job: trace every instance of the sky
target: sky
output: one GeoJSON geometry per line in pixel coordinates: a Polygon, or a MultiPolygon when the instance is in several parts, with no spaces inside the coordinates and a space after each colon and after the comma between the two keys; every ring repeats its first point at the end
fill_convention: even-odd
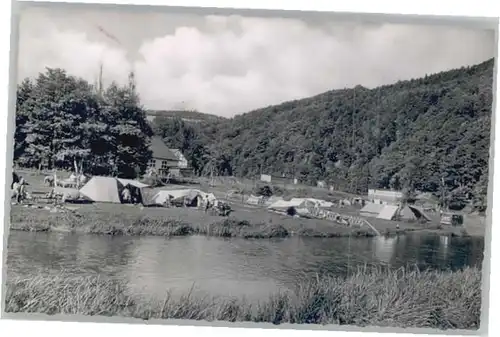
{"type": "Polygon", "coordinates": [[[189,13],[139,12],[93,8],[69,8],[56,6],[50,8],[36,7],[24,9],[20,16],[18,62],[18,83],[27,77],[35,77],[47,67],[61,67],[71,74],[95,83],[102,63],[104,84],[126,82],[130,71],[134,71],[142,104],[148,109],[189,109],[227,117],[286,101],[312,96],[329,90],[362,85],[369,88],[482,62],[494,56],[494,31],[452,26],[411,25],[368,22],[352,22],[329,19],[313,20],[293,18],[254,17],[234,15],[206,15],[189,13]]]}

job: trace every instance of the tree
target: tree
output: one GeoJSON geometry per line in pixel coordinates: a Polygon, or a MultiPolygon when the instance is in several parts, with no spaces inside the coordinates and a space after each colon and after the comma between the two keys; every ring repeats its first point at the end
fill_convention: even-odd
{"type": "Polygon", "coordinates": [[[18,87],[17,91],[16,112],[16,125],[14,139],[14,161],[18,161],[23,154],[26,150],[27,144],[26,142],[27,132],[26,124],[29,119],[30,115],[29,105],[33,103],[29,102],[31,98],[34,85],[30,79],[25,79],[18,87]]]}
{"type": "Polygon", "coordinates": [[[110,85],[102,95],[84,80],[68,75],[63,69],[47,69],[33,81],[26,80],[18,87],[17,96],[16,133],[15,160],[23,166],[33,167],[46,163],[49,169],[54,168],[72,169],[75,162],[86,162],[86,170],[93,174],[110,174],[122,177],[135,177],[144,171],[151,156],[148,142],[153,132],[146,120],[145,112],[142,108],[133,83],[133,75],[128,86],[119,87],[115,84],[110,85]]]}

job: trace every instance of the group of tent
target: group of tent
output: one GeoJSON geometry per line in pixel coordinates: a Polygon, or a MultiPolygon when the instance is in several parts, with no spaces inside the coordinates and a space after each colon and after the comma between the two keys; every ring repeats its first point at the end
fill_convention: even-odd
{"type": "Polygon", "coordinates": [[[373,203],[369,203],[360,210],[360,216],[369,217],[386,220],[408,220],[412,221],[419,220],[432,221],[425,213],[421,208],[412,205],[408,205],[401,207],[397,205],[381,204],[373,203]]]}
{"type": "Polygon", "coordinates": [[[282,199],[274,202],[268,206],[269,210],[282,213],[289,213],[291,209],[293,214],[306,216],[314,213],[314,209],[322,209],[331,207],[335,204],[323,200],[311,198],[293,198],[288,201],[282,199]]]}
{"type": "MultiPolygon", "coordinates": [[[[402,207],[395,205],[368,203],[360,210],[360,216],[389,220],[408,220],[412,221],[417,220],[431,221],[431,217],[430,219],[421,208],[411,205],[407,205],[402,207]]],[[[334,203],[318,199],[310,198],[294,198],[288,201],[282,199],[274,202],[268,206],[268,210],[284,213],[289,213],[306,216],[316,213],[317,210],[323,209],[327,209],[335,205],[334,203]],[[294,211],[290,212],[291,208],[294,211]]]]}
{"type": "Polygon", "coordinates": [[[202,198],[211,201],[215,200],[215,196],[196,189],[163,190],[155,191],[148,185],[135,180],[116,178],[112,177],[94,176],[79,190],[80,195],[85,199],[93,202],[112,203],[122,203],[122,191],[126,188],[137,197],[138,202],[146,206],[164,205],[167,201],[174,202],[183,202],[188,201],[188,206],[198,206],[202,198]]]}

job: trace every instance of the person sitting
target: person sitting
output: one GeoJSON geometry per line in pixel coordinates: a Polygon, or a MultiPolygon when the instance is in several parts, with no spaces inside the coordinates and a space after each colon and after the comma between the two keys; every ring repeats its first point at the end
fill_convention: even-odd
{"type": "Polygon", "coordinates": [[[15,198],[17,203],[21,203],[23,200],[25,196],[25,182],[23,178],[21,177],[17,183],[16,181],[13,185],[13,195],[15,198]]]}
{"type": "Polygon", "coordinates": [[[11,189],[13,189],[15,183],[18,183],[20,180],[20,178],[18,174],[14,172],[12,174],[13,178],[11,186],[11,189]]]}

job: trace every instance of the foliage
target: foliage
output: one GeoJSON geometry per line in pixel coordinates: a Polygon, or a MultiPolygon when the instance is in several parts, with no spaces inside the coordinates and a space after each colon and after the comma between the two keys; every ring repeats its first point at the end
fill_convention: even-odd
{"type": "Polygon", "coordinates": [[[90,84],[83,80],[67,74],[63,69],[47,69],[34,80],[27,79],[22,82],[17,91],[16,123],[14,159],[20,166],[27,167],[46,166],[50,169],[55,168],[72,169],[73,163],[83,161],[87,172],[93,174],[108,174],[123,177],[134,177],[139,173],[143,173],[150,158],[149,139],[152,135],[152,130],[146,120],[145,113],[140,105],[139,98],[136,94],[132,75],[129,85],[121,87],[113,83],[101,93],[96,91],[90,84]]]}
{"type": "Polygon", "coordinates": [[[158,120],[157,127],[169,143],[181,144],[195,142],[187,148],[190,161],[196,164],[198,174],[207,173],[201,167],[210,167],[218,175],[231,175],[243,177],[256,177],[260,172],[297,179],[310,184],[323,180],[343,191],[365,193],[369,187],[404,190],[411,195],[419,191],[441,196],[442,188],[448,197],[460,194],[485,206],[489,152],[492,91],[493,59],[475,66],[466,67],[372,89],[361,87],[329,91],[316,96],[259,109],[230,119],[187,125],[171,119],[158,120]],[[173,130],[172,124],[183,126],[173,130]]]}
{"type": "Polygon", "coordinates": [[[273,195],[273,192],[270,186],[269,185],[265,185],[257,188],[257,192],[255,193],[259,196],[270,197],[273,195]]]}

